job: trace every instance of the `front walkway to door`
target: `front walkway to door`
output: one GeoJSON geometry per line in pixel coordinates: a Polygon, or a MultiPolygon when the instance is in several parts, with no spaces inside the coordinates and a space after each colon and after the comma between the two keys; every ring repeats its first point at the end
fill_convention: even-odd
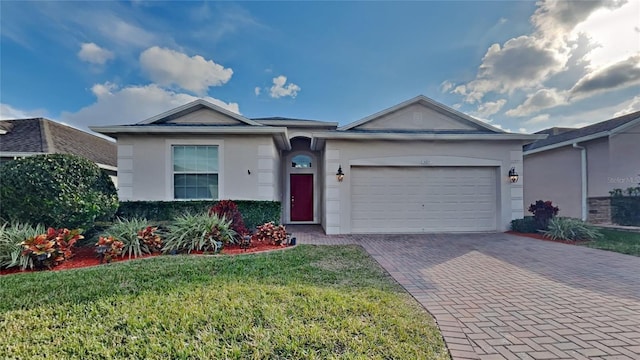
{"type": "Polygon", "coordinates": [[[454,359],[640,359],[640,258],[576,246],[560,244],[502,234],[446,235],[357,235],[327,236],[313,227],[289,229],[297,236],[299,243],[330,244],[360,244],[435,317],[454,359]]]}

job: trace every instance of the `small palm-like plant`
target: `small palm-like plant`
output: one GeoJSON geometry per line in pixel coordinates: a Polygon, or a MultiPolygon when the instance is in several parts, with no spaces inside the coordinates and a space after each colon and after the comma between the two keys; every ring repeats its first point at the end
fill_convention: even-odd
{"type": "Polygon", "coordinates": [[[148,221],[140,218],[124,219],[118,218],[114,224],[105,231],[105,238],[111,237],[123,243],[122,255],[130,258],[135,257],[139,257],[145,254],[150,254],[159,250],[162,246],[162,241],[156,232],[158,228],[149,226],[148,221]]]}
{"type": "Polygon", "coordinates": [[[32,259],[28,256],[23,256],[21,243],[27,239],[35,237],[40,234],[44,233],[46,230],[44,226],[39,224],[34,226],[26,223],[15,222],[10,224],[4,223],[0,228],[0,268],[8,268],[18,266],[24,268],[33,267],[32,259]]]}
{"type": "Polygon", "coordinates": [[[566,240],[571,241],[590,240],[594,240],[602,237],[602,234],[593,226],[578,219],[568,218],[554,218],[550,220],[547,231],[543,231],[544,236],[548,237],[554,240],[566,240]]]}
{"type": "Polygon", "coordinates": [[[173,224],[169,226],[169,233],[165,241],[163,252],[170,252],[170,253],[200,251],[209,252],[218,252],[224,244],[235,243],[237,234],[231,227],[232,221],[223,217],[221,218],[214,214],[210,216],[206,213],[196,214],[190,214],[188,213],[178,217],[174,220],[173,224]]]}

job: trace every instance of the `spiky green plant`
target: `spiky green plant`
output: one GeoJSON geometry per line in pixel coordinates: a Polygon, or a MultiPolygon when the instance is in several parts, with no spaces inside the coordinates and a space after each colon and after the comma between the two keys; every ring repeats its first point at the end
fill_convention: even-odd
{"type": "Polygon", "coordinates": [[[562,217],[560,218],[553,218],[549,223],[548,230],[542,232],[545,236],[555,240],[566,240],[570,241],[587,240],[594,240],[603,236],[594,226],[577,219],[562,217]]]}
{"type": "Polygon", "coordinates": [[[149,224],[147,220],[143,218],[122,219],[118,218],[115,223],[104,232],[104,237],[112,237],[117,240],[122,242],[124,246],[122,250],[122,256],[134,257],[139,257],[145,254],[149,254],[153,252],[142,240],[137,234],[147,228],[149,224]]]}
{"type": "Polygon", "coordinates": [[[214,214],[210,216],[205,213],[193,214],[187,213],[178,217],[174,220],[173,224],[169,226],[169,233],[165,241],[163,252],[179,252],[206,251],[215,252],[219,251],[222,245],[236,242],[236,233],[231,227],[232,221],[224,218],[220,218],[214,214]]]}
{"type": "Polygon", "coordinates": [[[14,222],[13,224],[5,223],[0,226],[0,268],[8,268],[18,266],[22,268],[29,268],[33,266],[31,257],[22,255],[22,247],[20,243],[30,238],[46,232],[45,226],[39,224],[34,226],[27,223],[14,222]]]}

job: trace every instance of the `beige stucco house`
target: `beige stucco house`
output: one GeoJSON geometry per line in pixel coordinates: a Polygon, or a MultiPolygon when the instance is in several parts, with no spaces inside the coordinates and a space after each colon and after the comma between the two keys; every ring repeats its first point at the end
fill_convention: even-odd
{"type": "Polygon", "coordinates": [[[560,216],[579,218],[597,223],[608,223],[611,219],[609,201],[609,191],[615,188],[625,188],[637,186],[640,181],[640,111],[577,129],[549,129],[543,132],[550,134],[548,138],[539,140],[524,147],[524,173],[527,174],[524,196],[525,206],[538,200],[550,200],[560,208],[560,216]]]}
{"type": "Polygon", "coordinates": [[[118,147],[119,196],[121,200],[141,200],[180,201],[192,199],[232,199],[273,200],[282,202],[283,223],[320,224],[328,234],[504,231],[508,229],[510,220],[524,216],[523,201],[522,145],[546,136],[507,133],[422,96],[412,99],[342,127],[333,122],[278,118],[249,119],[201,100],[190,103],[136,124],[128,125],[91,127],[95,131],[116,138],[118,147]],[[513,168],[520,173],[520,180],[513,184],[507,174],[513,168]]]}

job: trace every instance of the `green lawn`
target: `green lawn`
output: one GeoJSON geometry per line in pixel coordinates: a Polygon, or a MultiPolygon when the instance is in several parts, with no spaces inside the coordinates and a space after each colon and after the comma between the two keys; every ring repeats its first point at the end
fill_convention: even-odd
{"type": "Polygon", "coordinates": [[[267,254],[229,257],[165,256],[75,270],[0,276],[0,358],[111,359],[226,359],[449,359],[448,353],[433,320],[411,297],[389,278],[361,248],[354,246],[318,246],[303,245],[291,250],[267,254]]]}
{"type": "Polygon", "coordinates": [[[598,229],[603,234],[603,238],[583,244],[589,247],[617,252],[631,255],[640,256],[640,233],[636,233],[606,229],[598,229]]]}

